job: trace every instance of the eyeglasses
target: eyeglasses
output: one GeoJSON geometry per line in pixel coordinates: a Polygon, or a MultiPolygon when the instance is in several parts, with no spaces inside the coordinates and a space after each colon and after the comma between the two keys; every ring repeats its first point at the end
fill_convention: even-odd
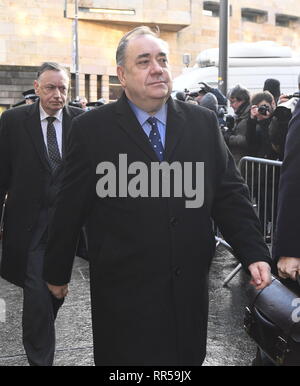
{"type": "Polygon", "coordinates": [[[55,92],[57,88],[59,90],[60,94],[66,95],[68,90],[66,86],[57,86],[59,87],[52,85],[48,85],[46,86],[42,86],[42,88],[45,92],[47,94],[51,94],[55,92]]]}

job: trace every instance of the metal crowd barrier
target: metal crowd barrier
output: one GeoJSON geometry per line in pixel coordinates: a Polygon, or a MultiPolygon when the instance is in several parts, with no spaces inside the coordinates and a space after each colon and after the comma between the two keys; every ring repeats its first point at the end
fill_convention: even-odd
{"type": "MultiPolygon", "coordinates": [[[[257,214],[260,219],[262,227],[263,237],[271,252],[272,251],[277,211],[277,200],[280,169],[283,162],[279,161],[247,156],[241,159],[239,163],[239,169],[249,188],[251,201],[257,214]]],[[[236,268],[226,277],[222,286],[226,286],[230,281],[239,271],[243,267],[239,263],[236,268]]],[[[232,247],[222,239],[221,235],[217,232],[216,239],[217,245],[221,244],[230,252],[234,255],[232,247]]]]}

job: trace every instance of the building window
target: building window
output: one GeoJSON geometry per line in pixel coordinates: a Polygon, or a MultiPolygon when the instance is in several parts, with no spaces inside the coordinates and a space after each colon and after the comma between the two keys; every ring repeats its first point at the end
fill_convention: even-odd
{"type": "Polygon", "coordinates": [[[97,100],[101,98],[102,98],[102,75],[97,75],[97,100]]]}
{"type": "Polygon", "coordinates": [[[90,76],[89,74],[85,74],[85,96],[88,101],[90,100],[90,76]]]}
{"type": "MultiPolygon", "coordinates": [[[[203,15],[208,16],[215,17],[219,17],[220,11],[220,3],[215,1],[204,1],[203,4],[203,15]]],[[[232,7],[230,4],[229,11],[229,15],[232,16],[232,7]]]]}
{"type": "Polygon", "coordinates": [[[255,9],[247,8],[243,8],[241,11],[242,21],[249,22],[259,23],[263,23],[267,22],[268,18],[268,13],[265,11],[255,9]]]}
{"type": "Polygon", "coordinates": [[[120,84],[119,80],[117,76],[109,76],[109,100],[112,101],[119,99],[121,95],[123,90],[120,84]]]}
{"type": "Polygon", "coordinates": [[[74,101],[76,97],[76,80],[75,73],[71,73],[71,100],[74,101]]]}
{"type": "Polygon", "coordinates": [[[298,17],[293,16],[284,14],[276,14],[275,19],[276,26],[284,27],[288,27],[293,28],[291,27],[296,27],[296,23],[297,24],[299,25],[300,21],[300,18],[298,17]]]}

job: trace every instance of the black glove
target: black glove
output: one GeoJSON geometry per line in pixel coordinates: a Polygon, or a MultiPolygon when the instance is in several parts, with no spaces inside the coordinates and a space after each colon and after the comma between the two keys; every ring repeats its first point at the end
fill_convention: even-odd
{"type": "Polygon", "coordinates": [[[199,82],[200,86],[202,84],[204,87],[201,88],[206,92],[210,92],[214,89],[207,84],[208,83],[203,82],[199,82]]]}

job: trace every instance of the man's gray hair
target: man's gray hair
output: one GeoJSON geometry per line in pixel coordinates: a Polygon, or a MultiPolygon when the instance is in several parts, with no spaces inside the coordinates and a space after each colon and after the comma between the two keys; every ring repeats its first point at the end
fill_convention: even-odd
{"type": "Polygon", "coordinates": [[[69,74],[65,67],[55,62],[44,62],[41,66],[37,74],[37,79],[39,79],[42,74],[43,73],[47,71],[60,71],[64,72],[67,76],[69,79],[69,74]]]}
{"type": "Polygon", "coordinates": [[[167,47],[167,43],[159,38],[159,28],[157,25],[155,31],[154,31],[147,26],[139,26],[128,32],[123,36],[118,45],[116,53],[116,61],[117,65],[122,66],[124,66],[126,49],[130,40],[132,40],[132,39],[140,36],[147,35],[153,36],[159,39],[164,42],[167,47]]]}

